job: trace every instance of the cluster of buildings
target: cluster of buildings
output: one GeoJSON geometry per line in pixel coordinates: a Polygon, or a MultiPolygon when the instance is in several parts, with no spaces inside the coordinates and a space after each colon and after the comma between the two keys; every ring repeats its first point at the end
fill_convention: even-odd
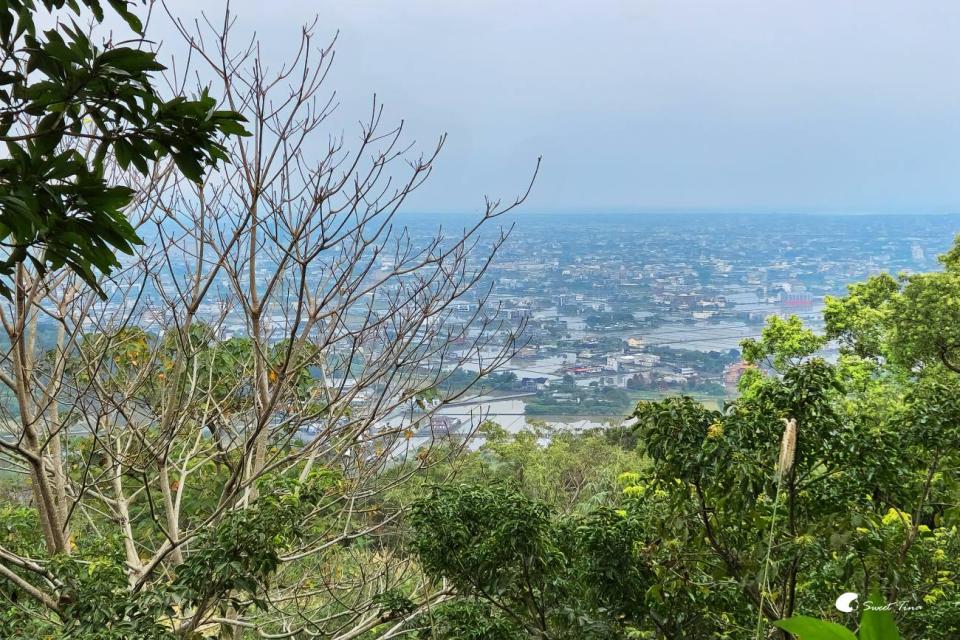
{"type": "MultiPolygon", "coordinates": [[[[497,391],[578,402],[609,400],[611,388],[630,393],[680,389],[717,396],[732,393],[746,368],[738,356],[741,340],[758,336],[767,316],[796,314],[817,328],[825,296],[843,295],[847,285],[883,271],[894,273],[937,269],[936,256],[948,249],[960,224],[960,216],[656,215],[639,214],[599,215],[585,214],[519,216],[509,240],[503,244],[480,285],[450,305],[449,326],[466,325],[477,314],[496,321],[503,341],[518,333],[521,347],[506,368],[517,376],[497,391]],[[570,381],[584,390],[570,392],[570,381]]],[[[434,237],[441,222],[448,228],[459,226],[449,217],[423,215],[400,218],[414,244],[434,237]]],[[[218,320],[226,337],[243,335],[247,328],[237,309],[222,308],[216,300],[199,310],[204,320],[218,320]]],[[[108,282],[108,293],[118,293],[139,294],[140,283],[108,282]]],[[[283,309],[269,309],[264,322],[281,326],[289,320],[283,309]]],[[[481,254],[497,243],[498,235],[494,232],[473,249],[481,254]]],[[[163,273],[158,276],[170,288],[180,273],[163,273]]],[[[145,315],[145,320],[162,326],[162,313],[156,317],[145,315]]],[[[436,425],[436,429],[455,429],[455,425],[436,425]]],[[[455,343],[470,343],[459,335],[455,343]]],[[[156,292],[143,291],[147,299],[156,292]]]]}
{"type": "Polygon", "coordinates": [[[512,391],[547,393],[565,377],[595,388],[614,386],[627,390],[687,389],[718,394],[732,392],[746,367],[739,359],[739,341],[758,336],[767,317],[798,315],[814,327],[820,326],[824,296],[844,295],[847,285],[884,271],[895,273],[936,269],[935,256],[947,249],[960,222],[958,216],[644,215],[579,215],[523,216],[487,274],[494,290],[486,305],[510,330],[522,329],[525,344],[509,367],[519,374],[512,391]]]}

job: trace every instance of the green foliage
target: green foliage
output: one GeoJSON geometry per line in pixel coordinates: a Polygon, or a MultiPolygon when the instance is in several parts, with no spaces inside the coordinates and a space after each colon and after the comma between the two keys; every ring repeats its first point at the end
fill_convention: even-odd
{"type": "Polygon", "coordinates": [[[900,640],[900,635],[891,613],[885,606],[885,602],[879,591],[874,590],[861,615],[859,634],[860,640],[900,640]]]}
{"type": "MultiPolygon", "coordinates": [[[[263,595],[279,567],[279,556],[313,531],[302,526],[306,516],[339,489],[337,476],[327,471],[315,471],[302,482],[291,476],[267,476],[258,483],[259,497],[250,507],[232,510],[212,528],[206,529],[190,542],[190,549],[173,578],[140,590],[131,590],[122,545],[118,536],[101,538],[90,535],[80,537],[72,554],[54,556],[46,567],[59,585],[57,620],[46,619],[30,608],[0,610],[0,637],[20,638],[47,637],[69,640],[163,640],[179,637],[198,637],[173,622],[182,611],[190,611],[202,603],[218,602],[220,607],[229,606],[236,612],[255,611],[266,607],[263,595]]],[[[8,539],[20,542],[20,547],[2,545],[27,555],[23,542],[39,543],[29,528],[35,526],[36,512],[32,509],[3,509],[0,516],[11,515],[5,521],[8,539]]],[[[411,606],[401,593],[383,604],[409,611],[411,606]]],[[[11,598],[14,591],[0,578],[0,592],[11,598]]]]}
{"type": "Polygon", "coordinates": [[[644,352],[660,356],[663,361],[674,363],[682,367],[691,367],[701,374],[710,375],[719,375],[723,373],[725,366],[738,361],[741,357],[739,351],[735,349],[724,351],[705,351],[674,348],[664,345],[654,345],[645,347],[644,352]]]}
{"type": "Polygon", "coordinates": [[[557,563],[561,562],[560,549],[553,534],[549,512],[545,505],[535,502],[516,492],[500,489],[437,487],[427,499],[416,504],[410,521],[417,532],[413,543],[426,571],[440,574],[447,568],[452,557],[457,570],[448,576],[458,589],[482,589],[492,597],[522,599],[519,589],[543,583],[544,575],[557,563]],[[452,527],[442,536],[432,535],[441,528],[452,527]],[[531,584],[520,586],[524,579],[531,584]]]}
{"type": "MultiPolygon", "coordinates": [[[[91,333],[83,336],[77,353],[68,362],[69,371],[80,381],[87,382],[92,373],[105,388],[117,391],[134,384],[140,389],[141,399],[157,408],[172,397],[197,397],[202,407],[208,399],[218,402],[218,416],[221,420],[253,406],[253,390],[248,383],[254,372],[253,342],[248,337],[233,337],[223,340],[214,339],[214,330],[202,323],[194,322],[187,337],[173,331],[166,333],[162,338],[138,328],[126,328],[110,333],[91,333]],[[86,369],[88,362],[96,362],[100,365],[93,372],[86,369]],[[181,375],[188,362],[191,375],[181,375]],[[195,385],[196,389],[191,393],[187,385],[195,385]]],[[[306,345],[291,349],[286,341],[274,344],[266,355],[267,379],[270,384],[276,383],[282,374],[290,392],[284,399],[289,402],[298,401],[309,413],[320,412],[323,406],[311,402],[316,396],[317,382],[311,373],[311,365],[316,363],[320,355],[314,347],[306,345]]],[[[202,425],[215,430],[216,424],[202,425]]],[[[197,407],[184,407],[184,411],[191,411],[197,407]]]]}
{"type": "Polygon", "coordinates": [[[819,350],[825,343],[824,338],[804,327],[802,321],[796,316],[791,316],[786,320],[771,315],[762,331],[760,340],[747,339],[740,343],[744,361],[753,364],[758,364],[772,357],[772,364],[777,370],[782,370],[819,350]]]}
{"type": "Polygon", "coordinates": [[[605,311],[587,315],[585,319],[586,324],[591,328],[606,327],[629,327],[636,326],[638,322],[631,311],[605,311]]]}
{"type": "Polygon", "coordinates": [[[57,557],[51,568],[65,586],[61,593],[59,615],[63,623],[60,632],[64,639],[103,640],[157,640],[174,638],[170,628],[161,623],[172,611],[173,599],[161,590],[135,593],[130,592],[121,554],[115,549],[108,549],[86,557],[57,557]]]}
{"type": "Polygon", "coordinates": [[[596,506],[613,504],[621,490],[616,478],[623,472],[636,469],[644,464],[639,453],[610,442],[605,438],[606,432],[593,432],[581,435],[546,430],[541,433],[550,439],[549,445],[543,446],[537,434],[523,431],[511,437],[496,424],[488,424],[483,430],[490,435],[477,455],[483,466],[472,478],[480,482],[491,475],[497,479],[510,482],[528,496],[564,512],[585,512],[596,506]]]}
{"type": "Polygon", "coordinates": [[[871,278],[863,283],[848,286],[849,294],[843,298],[826,297],[824,315],[828,336],[839,340],[842,346],[853,353],[864,358],[883,355],[889,340],[889,324],[892,319],[893,310],[891,300],[898,290],[898,282],[892,277],[885,273],[871,278]]]}
{"type": "Polygon", "coordinates": [[[595,385],[586,387],[577,385],[572,376],[566,376],[561,383],[552,385],[548,388],[538,392],[535,398],[530,399],[525,405],[525,413],[529,416],[572,415],[602,416],[606,415],[621,416],[628,411],[632,403],[629,394],[621,388],[595,385]]]}
{"type": "Polygon", "coordinates": [[[775,622],[775,626],[796,635],[800,640],[858,640],[893,640],[900,640],[900,635],[892,615],[885,605],[883,599],[878,591],[874,590],[864,608],[861,616],[858,636],[841,625],[805,616],[796,616],[775,622]]]}
{"type": "Polygon", "coordinates": [[[431,625],[420,634],[426,638],[476,640],[521,640],[528,637],[517,625],[499,614],[495,606],[472,600],[457,600],[440,605],[435,612],[431,625]]]}
{"type": "Polygon", "coordinates": [[[173,587],[184,603],[194,605],[211,600],[228,601],[240,612],[249,606],[266,607],[261,595],[280,562],[280,554],[306,533],[300,525],[309,511],[315,507],[334,482],[333,476],[325,472],[313,473],[304,483],[288,477],[266,477],[259,483],[261,493],[253,507],[232,511],[214,527],[206,530],[198,537],[195,547],[178,570],[173,587]]]}
{"type": "Polygon", "coordinates": [[[638,522],[609,509],[598,509],[583,517],[564,516],[514,490],[502,487],[436,487],[429,496],[415,504],[411,518],[414,537],[412,544],[425,571],[436,579],[446,579],[469,601],[469,606],[452,609],[430,635],[443,638],[484,637],[483,633],[493,633],[494,637],[625,638],[643,612],[638,606],[648,585],[648,573],[637,550],[638,522]]]}
{"type": "Polygon", "coordinates": [[[720,412],[707,410],[702,404],[687,396],[678,396],[656,402],[640,401],[633,415],[638,419],[634,430],[638,433],[637,444],[640,451],[660,464],[664,477],[694,480],[701,476],[704,466],[710,464],[707,459],[719,449],[703,446],[708,433],[715,433],[722,423],[720,412]],[[713,432],[709,431],[712,425],[718,425],[713,432]]]}
{"type": "Polygon", "coordinates": [[[856,640],[857,636],[844,627],[838,624],[805,616],[795,616],[774,623],[777,627],[789,632],[804,640],[856,640]]]}
{"type": "MultiPolygon", "coordinates": [[[[671,522],[673,526],[658,525],[665,539],[675,540],[683,553],[667,556],[656,564],[680,562],[693,575],[716,562],[729,582],[725,615],[715,618],[715,632],[750,618],[742,603],[749,602],[756,608],[761,591],[775,612],[788,612],[790,607],[817,607],[817,598],[843,585],[881,575],[886,586],[937,604],[946,593],[957,593],[952,571],[942,566],[956,542],[956,515],[931,505],[949,503],[956,494],[956,485],[935,471],[945,455],[956,461],[952,381],[913,381],[903,388],[901,378],[882,376],[849,390],[843,383],[850,375],[814,357],[788,366],[781,376],[758,376],[743,395],[718,416],[684,398],[638,406],[637,444],[652,458],[651,473],[626,488],[641,510],[650,509],[650,499],[660,493],[654,518],[671,522]],[[799,433],[794,474],[780,491],[773,479],[783,425],[780,418],[795,418],[799,433]],[[756,580],[771,549],[772,590],[756,580]],[[921,505],[924,526],[911,521],[909,514],[921,505]],[[763,533],[773,531],[773,548],[763,533]]],[[[946,628],[933,634],[922,622],[924,637],[950,637],[946,628]]]]}
{"type": "MultiPolygon", "coordinates": [[[[165,589],[131,592],[120,543],[114,536],[98,538],[90,536],[81,539],[71,555],[60,554],[52,557],[46,564],[47,578],[59,584],[56,620],[28,606],[4,580],[0,578],[0,591],[8,602],[21,605],[0,611],[0,637],[17,639],[58,638],[65,640],[164,640],[174,638],[169,626],[165,625],[176,599],[165,589]]],[[[37,521],[36,511],[31,508],[19,508],[14,514],[5,508],[0,513],[0,522],[9,522],[8,537],[2,540],[2,547],[28,557],[37,555],[42,544],[36,533],[36,524],[30,529],[24,529],[37,521]]]]}
{"type": "Polygon", "coordinates": [[[39,529],[39,518],[36,510],[29,507],[4,503],[0,508],[0,546],[22,555],[30,557],[38,554],[42,546],[42,541],[34,533],[39,529]]]}
{"type": "MultiPolygon", "coordinates": [[[[133,190],[108,177],[107,158],[115,160],[119,168],[148,174],[151,163],[169,156],[187,179],[201,181],[205,167],[227,160],[226,149],[219,140],[223,135],[244,135],[241,115],[217,109],[216,100],[204,91],[195,98],[162,98],[155,89],[154,74],[164,69],[153,53],[132,46],[108,45],[99,48],[75,21],[86,8],[99,23],[105,16],[99,0],[3,0],[0,4],[0,46],[5,54],[0,72],[0,138],[6,144],[7,157],[0,161],[0,239],[9,250],[0,264],[0,292],[10,295],[9,279],[18,263],[30,263],[39,273],[67,266],[99,292],[95,270],[106,273],[119,264],[115,252],[130,253],[140,241],[123,211],[133,198],[133,190]],[[34,19],[39,8],[56,12],[60,29],[38,32],[34,19]],[[90,159],[82,150],[90,145],[90,159]]],[[[128,0],[109,0],[108,4],[138,36],[142,27],[128,0]]]]}
{"type": "Polygon", "coordinates": [[[945,266],[945,271],[901,276],[896,279],[883,273],[863,283],[851,286],[847,297],[827,300],[825,315],[828,337],[838,339],[847,350],[863,357],[882,358],[909,370],[941,364],[955,373],[960,371],[960,248],[959,242],[940,260],[945,266]]]}

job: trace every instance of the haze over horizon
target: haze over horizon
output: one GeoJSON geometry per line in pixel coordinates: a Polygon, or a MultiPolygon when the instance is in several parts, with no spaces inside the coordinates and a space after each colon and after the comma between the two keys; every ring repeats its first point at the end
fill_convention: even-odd
{"type": "MultiPolygon", "coordinates": [[[[444,130],[450,137],[431,180],[407,203],[406,211],[455,212],[480,210],[483,193],[509,200],[524,187],[538,155],[544,155],[542,173],[524,210],[545,212],[608,211],[699,211],[862,213],[960,212],[960,85],[952,79],[960,65],[960,4],[940,1],[920,5],[891,1],[773,3],[751,0],[712,4],[685,0],[554,2],[546,9],[536,2],[451,3],[323,0],[319,2],[233,0],[239,38],[255,29],[269,48],[265,57],[279,61],[289,54],[280,43],[294,42],[299,25],[318,13],[317,44],[340,32],[335,63],[327,85],[341,102],[333,131],[353,134],[374,93],[385,103],[388,123],[404,118],[411,138],[427,150],[444,130]]],[[[199,15],[197,2],[170,0],[171,10],[187,20],[199,15]]],[[[153,37],[168,40],[170,32],[165,16],[156,16],[153,37]]],[[[202,6],[217,17],[218,2],[202,6]]]]}

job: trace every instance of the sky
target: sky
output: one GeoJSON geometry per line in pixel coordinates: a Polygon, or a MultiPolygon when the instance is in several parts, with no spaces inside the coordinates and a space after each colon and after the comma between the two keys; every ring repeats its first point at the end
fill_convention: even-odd
{"type": "MultiPolygon", "coordinates": [[[[539,155],[544,164],[525,209],[546,212],[645,212],[696,211],[860,213],[960,212],[960,3],[955,0],[541,0],[232,0],[238,31],[258,34],[265,59],[282,61],[299,33],[299,25],[318,14],[317,39],[323,42],[339,30],[335,63],[327,84],[340,101],[335,126],[349,135],[375,92],[393,121],[404,120],[410,139],[427,150],[444,131],[450,136],[432,178],[408,204],[408,211],[467,212],[480,210],[484,195],[509,199],[524,188],[539,155]]],[[[220,12],[218,0],[168,0],[171,9],[185,19],[220,12]]],[[[169,30],[158,16],[150,33],[162,39],[169,30]]]]}

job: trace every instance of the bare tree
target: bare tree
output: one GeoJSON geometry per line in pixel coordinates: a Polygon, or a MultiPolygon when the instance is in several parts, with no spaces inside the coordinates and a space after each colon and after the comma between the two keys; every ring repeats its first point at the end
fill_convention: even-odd
{"type": "Polygon", "coordinates": [[[113,541],[122,559],[126,597],[145,603],[147,594],[178,594],[178,605],[152,617],[173,633],[337,638],[394,637],[424,610],[450,596],[448,589],[432,590],[391,541],[404,510],[401,487],[428,466],[459,451],[466,442],[420,436],[437,410],[467,394],[471,384],[450,390],[444,383],[455,370],[471,370],[474,381],[505,363],[515,352],[519,327],[505,325],[488,303],[484,276],[510,229],[488,233],[489,222],[518,206],[529,191],[505,205],[489,199],[474,223],[451,235],[441,229],[427,239],[401,225],[395,216],[407,197],[427,179],[444,139],[426,154],[416,154],[404,140],[403,126],[385,126],[382,106],[374,100],[355,137],[328,135],[325,126],[336,105],[323,86],[333,58],[333,46],[315,47],[313,25],[301,30],[299,50],[289,64],[271,73],[255,40],[237,49],[232,41],[233,19],[228,9],[222,22],[175,23],[190,51],[190,64],[168,79],[178,92],[195,78],[212,78],[225,106],[245,115],[251,136],[232,139],[231,162],[199,184],[180,178],[174,165],[157,165],[147,177],[124,174],[139,194],[129,213],[146,245],[102,287],[110,294],[105,302],[68,272],[38,274],[19,264],[13,299],[0,305],[0,316],[7,339],[0,380],[10,391],[0,447],[2,465],[30,481],[23,502],[36,512],[44,544],[29,551],[0,547],[0,572],[56,625],[67,624],[79,597],[90,597],[54,557],[85,562],[92,540],[113,541]]]}

